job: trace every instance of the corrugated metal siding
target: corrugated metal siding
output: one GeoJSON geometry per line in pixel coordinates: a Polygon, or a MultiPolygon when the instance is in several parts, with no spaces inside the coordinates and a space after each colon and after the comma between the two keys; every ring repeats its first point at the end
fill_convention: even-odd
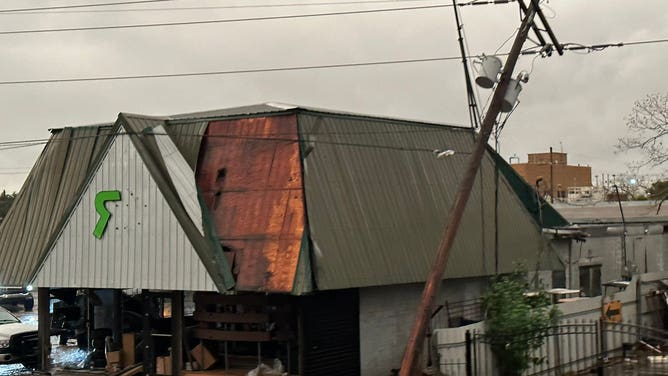
{"type": "MultiPolygon", "coordinates": [[[[439,127],[380,119],[301,113],[299,117],[300,135],[305,140],[304,179],[309,226],[314,249],[316,282],[319,289],[330,289],[416,282],[424,281],[433,262],[455,194],[473,144],[471,131],[463,128],[439,127]],[[449,158],[439,159],[429,150],[438,149],[454,149],[458,153],[449,158]]],[[[494,169],[490,158],[486,155],[452,251],[444,277],[452,278],[494,274],[494,169]]],[[[513,261],[535,262],[541,243],[540,230],[501,176],[499,212],[500,272],[511,271],[513,261]]]]}
{"type": "Polygon", "coordinates": [[[292,292],[299,257],[304,226],[304,205],[299,146],[297,135],[296,116],[280,116],[212,122],[208,127],[197,171],[197,181],[211,214],[218,235],[223,246],[228,248],[235,265],[234,269],[237,276],[237,291],[292,292]]]}
{"type": "Polygon", "coordinates": [[[111,288],[127,288],[217,291],[216,287],[131,140],[128,135],[116,136],[109,151],[72,214],[33,283],[37,286],[60,287],[111,288]],[[94,197],[100,190],[121,190],[122,201],[106,204],[112,214],[105,234],[98,240],[92,234],[98,217],[94,207],[94,197]]]}
{"type": "Polygon", "coordinates": [[[172,139],[183,156],[186,160],[193,171],[194,171],[196,167],[203,135],[205,132],[209,122],[179,123],[167,122],[166,128],[172,139]]]}
{"type": "Polygon", "coordinates": [[[27,285],[48,250],[49,243],[56,234],[64,217],[76,200],[90,169],[96,164],[101,151],[105,149],[112,128],[109,124],[95,127],[67,128],[55,131],[30,173],[9,212],[0,226],[0,285],[27,285]]]}

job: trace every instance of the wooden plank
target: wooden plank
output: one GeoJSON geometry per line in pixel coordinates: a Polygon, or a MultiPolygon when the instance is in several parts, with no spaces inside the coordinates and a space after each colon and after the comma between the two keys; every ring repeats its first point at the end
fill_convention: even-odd
{"type": "Polygon", "coordinates": [[[224,341],[256,342],[266,342],[271,341],[271,336],[269,332],[247,331],[226,331],[211,329],[206,329],[196,328],[194,331],[194,336],[201,339],[224,341]]]}
{"type": "Polygon", "coordinates": [[[266,295],[224,295],[215,293],[199,292],[194,293],[194,301],[197,305],[210,304],[233,305],[239,305],[262,306],[268,304],[268,300],[266,295]]]}
{"type": "Polygon", "coordinates": [[[194,319],[198,321],[228,323],[267,323],[269,320],[269,315],[265,313],[218,313],[212,312],[194,311],[194,319]]]}

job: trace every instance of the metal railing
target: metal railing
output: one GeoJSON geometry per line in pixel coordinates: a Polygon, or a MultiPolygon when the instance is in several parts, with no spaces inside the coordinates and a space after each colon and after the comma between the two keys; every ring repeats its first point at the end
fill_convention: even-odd
{"type": "Polygon", "coordinates": [[[451,302],[446,300],[445,303],[437,306],[432,315],[431,324],[431,328],[447,328],[458,327],[482,320],[482,298],[465,300],[451,302]]]}
{"type": "MultiPolygon", "coordinates": [[[[668,339],[668,331],[634,324],[630,322],[612,322],[600,320],[564,320],[560,324],[535,334],[522,333],[515,336],[510,336],[499,340],[510,347],[514,341],[525,341],[529,339],[542,339],[542,345],[531,354],[532,359],[541,360],[530,366],[524,375],[560,375],[592,369],[601,366],[603,360],[621,356],[625,350],[640,341],[664,344],[668,339]]],[[[450,375],[494,375],[498,372],[491,345],[498,344],[499,338],[494,339],[479,331],[467,331],[465,335],[465,343],[450,344],[446,346],[465,346],[465,355],[463,359],[447,359],[440,362],[441,370],[450,375]]]]}

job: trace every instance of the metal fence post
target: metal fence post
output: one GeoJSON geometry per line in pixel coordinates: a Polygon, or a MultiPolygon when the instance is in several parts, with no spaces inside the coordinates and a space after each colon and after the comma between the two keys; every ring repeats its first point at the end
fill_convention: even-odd
{"type": "Polygon", "coordinates": [[[472,365],[472,339],[470,330],[465,331],[465,341],[466,345],[465,349],[466,369],[466,375],[469,376],[473,376],[472,365]]]}

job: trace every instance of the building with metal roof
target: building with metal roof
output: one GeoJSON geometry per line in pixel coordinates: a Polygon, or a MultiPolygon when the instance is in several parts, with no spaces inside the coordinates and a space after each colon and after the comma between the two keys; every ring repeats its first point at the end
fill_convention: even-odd
{"type": "MultiPolygon", "coordinates": [[[[304,317],[303,327],[318,331],[336,323],[357,327],[342,343],[352,342],[349,354],[330,361],[351,366],[351,374],[378,374],[403,346],[370,352],[379,340],[402,341],[403,329],[387,334],[378,310],[401,322],[409,317],[435,255],[475,134],[468,128],[275,104],[262,105],[161,117],[121,113],[113,125],[56,129],[0,228],[0,283],[7,285],[34,285],[43,288],[129,289],[212,292],[230,294],[257,293],[294,297],[304,317]],[[454,150],[449,158],[436,158],[436,150],[454,150]],[[351,316],[331,315],[343,304],[351,316]]],[[[568,222],[535,194],[501,157],[488,147],[444,275],[444,291],[452,299],[481,294],[488,276],[511,271],[517,261],[549,270],[560,267],[540,228],[565,226],[568,222]]],[[[315,374],[324,357],[320,351],[305,352],[300,360],[304,374],[315,374]]],[[[240,338],[209,331],[202,338],[240,338]]],[[[203,300],[219,298],[200,294],[203,300]]],[[[322,342],[311,348],[327,348],[322,342]]]]}

